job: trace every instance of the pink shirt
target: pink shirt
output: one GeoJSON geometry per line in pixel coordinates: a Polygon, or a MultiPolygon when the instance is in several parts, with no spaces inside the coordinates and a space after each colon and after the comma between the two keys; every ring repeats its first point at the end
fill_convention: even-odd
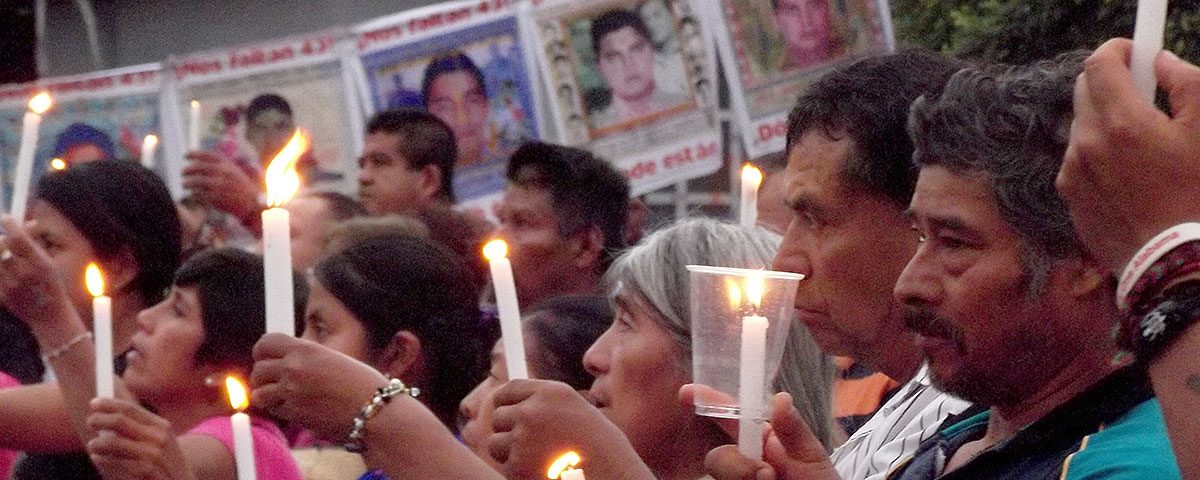
{"type": "MultiPolygon", "coordinates": [[[[254,445],[256,473],[258,479],[285,480],[302,480],[302,476],[292,457],[285,438],[277,426],[268,420],[252,416],[251,422],[254,445]]],[[[229,416],[219,416],[206,419],[187,433],[205,435],[217,438],[229,451],[233,455],[232,425],[229,416]]]]}
{"type": "MultiPolygon", "coordinates": [[[[18,451],[8,450],[0,450],[0,478],[6,479],[10,476],[12,468],[19,453],[18,451]]],[[[0,389],[20,386],[20,382],[14,378],[4,373],[0,373],[0,389]]]]}

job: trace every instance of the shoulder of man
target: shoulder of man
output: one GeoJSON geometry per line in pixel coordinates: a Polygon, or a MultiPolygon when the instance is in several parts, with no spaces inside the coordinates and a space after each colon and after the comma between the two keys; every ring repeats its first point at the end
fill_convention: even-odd
{"type": "Polygon", "coordinates": [[[1115,421],[1095,433],[1084,438],[1078,450],[1064,460],[1062,478],[1068,480],[1097,479],[1123,479],[1136,480],[1159,479],[1181,479],[1177,461],[1171,446],[1158,400],[1152,398],[1137,405],[1115,421]]]}

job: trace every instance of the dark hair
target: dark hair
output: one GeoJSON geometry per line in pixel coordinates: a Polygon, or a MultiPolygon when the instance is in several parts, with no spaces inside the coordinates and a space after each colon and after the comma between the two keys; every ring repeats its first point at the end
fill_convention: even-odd
{"type": "Polygon", "coordinates": [[[932,53],[913,51],[866,58],[828,73],[813,84],[801,95],[789,115],[786,150],[789,154],[803,135],[818,129],[831,138],[844,134],[851,140],[853,148],[842,169],[841,178],[845,185],[888,199],[901,208],[906,207],[913,193],[917,172],[911,161],[913,146],[906,129],[909,107],[918,96],[938,92],[949,77],[963,65],[957,61],[932,53]]]}
{"type": "Polygon", "coordinates": [[[245,114],[247,121],[251,120],[256,117],[259,113],[269,110],[276,110],[290,117],[293,116],[293,112],[288,101],[278,94],[269,93],[259,95],[252,99],[247,106],[245,114]]]}
{"type": "MultiPolygon", "coordinates": [[[[265,297],[263,259],[259,256],[233,248],[206,249],[190,257],[175,275],[174,286],[181,288],[196,288],[204,331],[204,338],[195,355],[197,363],[213,366],[223,371],[236,373],[247,379],[253,365],[252,347],[265,332],[265,297]]],[[[301,323],[308,295],[308,287],[303,277],[293,273],[295,323],[301,323]]]]}
{"type": "Polygon", "coordinates": [[[1089,52],[1078,51],[1023,67],[995,66],[979,69],[971,68],[960,71],[951,78],[940,95],[922,96],[912,107],[910,129],[915,147],[914,160],[920,167],[940,166],[957,173],[977,173],[985,175],[990,182],[1001,217],[1021,238],[1030,294],[1040,292],[1054,260],[1082,257],[1084,251],[1064,202],[1056,189],[1055,182],[1067,145],[1073,114],[1073,94],[1075,81],[1089,52]]]}
{"type": "Polygon", "coordinates": [[[330,212],[332,218],[334,222],[344,221],[359,216],[365,216],[369,213],[359,202],[348,196],[337,192],[325,191],[318,191],[306,193],[302,196],[324,201],[330,212]]]}
{"type": "Polygon", "coordinates": [[[452,187],[454,167],[458,156],[457,145],[453,132],[447,124],[427,111],[416,109],[395,109],[378,113],[368,121],[367,134],[386,133],[399,137],[398,152],[408,164],[409,169],[416,170],[431,164],[437,166],[441,173],[441,196],[452,204],[455,200],[452,187]]]}
{"type": "Polygon", "coordinates": [[[443,245],[460,259],[469,269],[471,282],[481,291],[488,282],[488,268],[481,254],[482,248],[490,229],[488,224],[480,225],[465,214],[445,205],[431,205],[413,216],[427,227],[429,233],[428,238],[443,245]]]}
{"type": "Polygon", "coordinates": [[[127,250],[136,262],[139,272],[131,284],[141,295],[147,306],[157,303],[163,296],[180,261],[181,249],[181,227],[176,208],[166,187],[160,178],[137,162],[120,160],[82,163],[63,170],[47,173],[38,182],[37,197],[51,205],[78,229],[103,261],[114,259],[127,250]]]}
{"type": "Polygon", "coordinates": [[[450,52],[434,57],[426,67],[422,84],[422,101],[427,109],[428,107],[430,90],[433,82],[437,77],[445,74],[462,71],[470,73],[478,83],[480,93],[487,97],[487,86],[483,72],[467,55],[460,51],[455,50],[450,52]]]}
{"type": "Polygon", "coordinates": [[[578,390],[587,390],[591,385],[595,377],[587,372],[582,363],[583,355],[604,332],[612,322],[614,312],[607,297],[591,295],[569,295],[550,298],[538,303],[525,315],[522,326],[528,339],[537,346],[529,351],[533,354],[531,366],[536,372],[538,378],[563,382],[578,390]]]}
{"type": "Polygon", "coordinates": [[[459,401],[484,377],[491,337],[482,333],[484,328],[478,304],[479,293],[463,263],[444,247],[428,240],[412,237],[368,239],[331,253],[314,268],[314,278],[346,307],[363,326],[372,355],[380,355],[398,331],[409,331],[418,338],[431,376],[420,397],[452,429],[459,401]]]}
{"type": "Polygon", "coordinates": [[[585,150],[540,142],[530,142],[519,147],[509,161],[507,179],[520,187],[546,189],[551,196],[551,208],[561,235],[568,236],[591,227],[598,228],[603,236],[605,253],[602,257],[601,267],[607,268],[616,254],[625,247],[624,232],[628,217],[630,188],[628,180],[610,164],[585,150]]]}
{"type": "Polygon", "coordinates": [[[110,137],[102,131],[90,125],[83,123],[73,123],[61,132],[56,139],[52,152],[54,157],[60,157],[73,147],[80,145],[94,145],[102,151],[105,159],[115,159],[115,147],[110,137]]]}
{"type": "Polygon", "coordinates": [[[606,35],[626,27],[632,28],[648,42],[653,42],[653,36],[642,17],[631,11],[623,9],[615,9],[606,12],[595,18],[591,23],[591,39],[593,52],[599,56],[601,42],[606,35]]]}

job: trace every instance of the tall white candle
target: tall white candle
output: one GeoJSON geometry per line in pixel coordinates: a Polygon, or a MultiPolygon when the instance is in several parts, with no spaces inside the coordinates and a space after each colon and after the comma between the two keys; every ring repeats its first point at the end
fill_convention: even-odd
{"type": "Polygon", "coordinates": [[[1137,10],[1131,58],[1131,69],[1135,85],[1143,97],[1153,102],[1157,84],[1154,66],[1156,56],[1163,49],[1164,34],[1168,0],[1139,0],[1137,10]]]}
{"type": "Polygon", "coordinates": [[[521,325],[518,300],[510,261],[506,258],[507,244],[502,240],[496,239],[487,243],[484,248],[484,254],[489,263],[501,327],[502,341],[505,351],[505,360],[509,379],[528,379],[521,325]]]}
{"type": "Polygon", "coordinates": [[[143,166],[149,169],[153,169],[156,163],[155,154],[157,146],[159,141],[157,135],[150,134],[145,136],[142,144],[140,161],[143,166]]]}
{"type": "Polygon", "coordinates": [[[114,380],[115,372],[114,368],[112,306],[111,298],[104,295],[104,283],[102,275],[96,263],[90,263],[87,267],[85,273],[85,283],[89,291],[93,296],[93,335],[95,343],[95,361],[96,397],[109,398],[114,398],[114,380]]]}
{"type": "Polygon", "coordinates": [[[751,307],[747,315],[742,317],[741,332],[739,386],[739,426],[738,449],[741,454],[751,459],[761,459],[763,451],[763,430],[765,374],[766,335],[769,324],[767,318],[757,315],[757,309],[760,304],[764,287],[762,276],[753,275],[747,278],[745,293],[751,307]]]}
{"type": "Polygon", "coordinates": [[[268,165],[266,172],[267,196],[270,207],[262,212],[262,231],[266,309],[266,332],[295,335],[295,318],[290,236],[290,214],[282,207],[300,190],[300,179],[294,165],[309,147],[309,138],[298,129],[287,143],[268,165]]]}
{"type": "Polygon", "coordinates": [[[744,227],[754,227],[757,222],[757,204],[758,190],[763,178],[762,172],[756,167],[747,163],[741,170],[741,178],[739,223],[744,227]]]}
{"type": "Polygon", "coordinates": [[[31,187],[34,157],[37,147],[42,116],[51,106],[52,100],[48,93],[42,92],[32,98],[29,102],[29,111],[24,114],[21,140],[13,182],[13,194],[10,205],[10,215],[19,221],[23,221],[27,207],[29,192],[31,187]]]}
{"type": "Polygon", "coordinates": [[[187,145],[189,151],[195,151],[200,149],[201,131],[201,119],[200,102],[193,100],[190,102],[189,117],[188,144],[187,145]]]}
{"type": "Polygon", "coordinates": [[[257,476],[251,422],[249,415],[241,411],[248,407],[248,396],[244,386],[236,379],[232,377],[226,377],[226,387],[229,394],[231,406],[238,412],[229,417],[231,421],[237,480],[255,480],[257,476]]]}

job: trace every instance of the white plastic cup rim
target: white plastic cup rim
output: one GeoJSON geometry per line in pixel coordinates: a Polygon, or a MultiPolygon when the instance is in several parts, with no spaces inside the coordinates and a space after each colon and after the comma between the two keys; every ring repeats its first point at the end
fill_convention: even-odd
{"type": "Polygon", "coordinates": [[[798,281],[806,278],[803,274],[765,270],[727,267],[722,267],[699,265],[687,265],[686,267],[689,272],[746,277],[753,275],[759,275],[765,279],[798,281]]]}

